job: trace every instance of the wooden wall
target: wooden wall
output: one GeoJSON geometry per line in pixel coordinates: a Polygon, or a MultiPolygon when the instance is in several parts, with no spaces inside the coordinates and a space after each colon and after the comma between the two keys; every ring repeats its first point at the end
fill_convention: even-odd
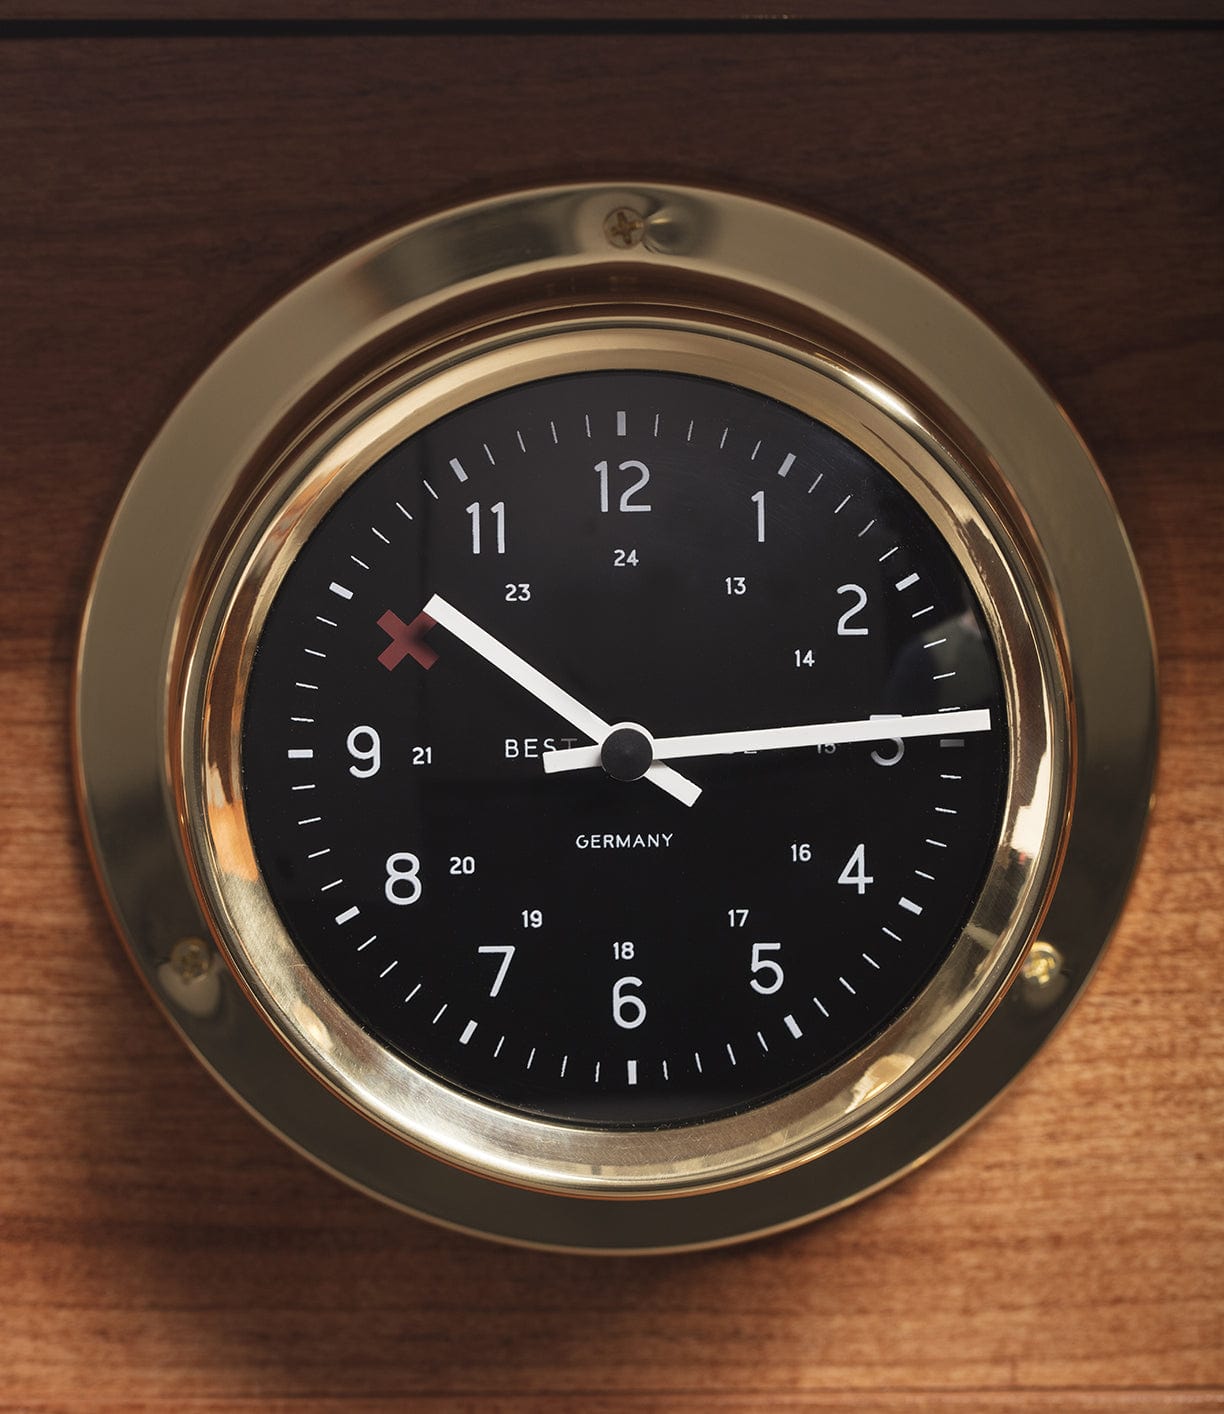
{"type": "Polygon", "coordinates": [[[738,7],[592,6],[573,24],[543,5],[369,6],[356,26],[340,4],[215,4],[192,26],[161,0],[105,6],[24,0],[0,24],[0,1409],[667,1410],[1177,1410],[1224,1408],[1222,1182],[1224,863],[1224,382],[1221,378],[1224,52],[1219,8],[1206,3],[975,9],[897,7],[887,28],[827,22],[881,13],[877,4],[793,6],[808,22],[740,23],[738,7]],[[79,612],[106,522],[141,451],[204,362],[271,298],[328,258],[417,212],[519,183],[632,175],[739,185],[831,214],[907,254],[962,293],[1040,368],[1097,454],[1146,576],[1162,659],[1164,734],[1158,796],[1144,862],[1113,948],[1073,1018],[990,1117],[937,1161],[865,1205],[805,1230],[738,1250],[640,1261],[561,1257],[490,1247],[389,1212],[311,1168],[242,1113],[192,1060],[145,995],[110,928],[80,842],[67,768],[69,679],[79,612]]]}

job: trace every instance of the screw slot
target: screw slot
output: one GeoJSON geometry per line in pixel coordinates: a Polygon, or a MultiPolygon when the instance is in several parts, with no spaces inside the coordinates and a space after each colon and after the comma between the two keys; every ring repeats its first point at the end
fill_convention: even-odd
{"type": "Polygon", "coordinates": [[[643,239],[645,231],[645,221],[641,214],[626,207],[619,207],[612,210],[605,218],[603,225],[604,234],[610,244],[619,248],[628,249],[640,244],[643,239]]]}

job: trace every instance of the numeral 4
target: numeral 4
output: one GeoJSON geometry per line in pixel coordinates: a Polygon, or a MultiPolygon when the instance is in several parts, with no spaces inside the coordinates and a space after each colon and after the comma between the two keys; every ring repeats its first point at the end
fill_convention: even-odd
{"type": "Polygon", "coordinates": [[[865,857],[865,844],[861,843],[856,846],[838,878],[838,884],[856,887],[860,896],[866,892],[867,886],[874,882],[874,876],[868,875],[865,857]]]}

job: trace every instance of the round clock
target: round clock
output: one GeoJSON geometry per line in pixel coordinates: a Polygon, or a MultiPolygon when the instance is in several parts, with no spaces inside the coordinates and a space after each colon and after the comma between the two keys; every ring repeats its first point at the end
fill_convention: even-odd
{"type": "Polygon", "coordinates": [[[178,408],[139,468],[104,549],[86,618],[78,676],[77,773],[94,860],[134,960],[189,1043],[239,1098],[291,1143],[354,1184],[423,1216],[510,1241],[613,1252],[709,1245],[783,1227],[849,1202],[910,1168],[966,1125],[1031,1056],[1083,986],[1119,910],[1146,819],[1156,733],[1153,653],[1142,593],[1121,527],[1084,447],[1039,382],[979,319],[912,267],[837,227],[777,206],[713,191],[642,186],[521,192],[429,218],[359,250],[291,292],[222,354],[178,408]]]}

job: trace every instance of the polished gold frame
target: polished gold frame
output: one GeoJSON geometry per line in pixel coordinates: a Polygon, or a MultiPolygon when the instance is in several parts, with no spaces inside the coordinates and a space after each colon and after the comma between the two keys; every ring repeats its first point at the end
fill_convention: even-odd
{"type": "Polygon", "coordinates": [[[1059,858],[1071,752],[1061,668],[1047,614],[988,502],[950,452],[896,394],[844,365],[717,324],[588,316],[575,327],[554,322],[466,346],[462,357],[415,369],[343,414],[281,470],[249,517],[206,596],[177,724],[183,763],[180,785],[188,849],[199,889],[229,962],[282,1040],[337,1094],[395,1135],[442,1159],[501,1180],[554,1191],[618,1197],[708,1190],[778,1171],[851,1139],[933,1078],[986,1018],[1021,961],[1045,907],[1059,858]],[[555,1123],[483,1102],[412,1065],[368,1035],[302,963],[262,881],[248,829],[242,790],[242,721],[248,674],[267,611],[284,575],[313,530],[358,477],[393,446],[463,405],[510,386],[577,371],[628,368],[690,373],[754,389],[806,412],[855,442],[904,486],[946,537],[986,612],[1004,676],[1010,768],[1002,831],[981,893],[965,928],[935,977],[908,1009],[852,1059],[791,1094],[731,1117],[677,1128],[607,1130],[555,1123]]]}
{"type": "Polygon", "coordinates": [[[418,223],[354,253],[293,292],[234,343],[191,392],[146,457],[112,528],[88,608],[77,680],[78,779],[94,860],[135,961],[190,1043],[251,1108],[292,1142],[357,1185],[433,1218],[514,1241],[605,1250],[647,1250],[731,1240],[829,1210],[895,1177],[951,1137],[1008,1081],[1074,999],[1106,939],[1139,850],[1155,746],[1154,656],[1142,592],[1118,519],[1087,455],[1048,394],[982,322],[909,266],[838,228],[763,202],[699,189],[575,187],[518,193],[418,223]],[[577,367],[670,367],[756,386],[836,426],[894,474],[940,526],[981,597],[1005,672],[1014,771],[990,884],[941,973],[887,1034],[832,1075],[741,1118],[650,1133],[612,1134],[512,1116],[431,1080],[363,1035],[294,958],[257,875],[242,817],[238,727],[245,673],[265,606],[294,551],[328,504],[388,446],[483,391],[577,367]],[[1014,981],[1040,931],[1045,983],[1014,981]],[[1092,565],[1076,553],[1084,536],[1099,550],[1092,565]],[[213,959],[206,938],[218,940],[230,967],[213,959]]]}

